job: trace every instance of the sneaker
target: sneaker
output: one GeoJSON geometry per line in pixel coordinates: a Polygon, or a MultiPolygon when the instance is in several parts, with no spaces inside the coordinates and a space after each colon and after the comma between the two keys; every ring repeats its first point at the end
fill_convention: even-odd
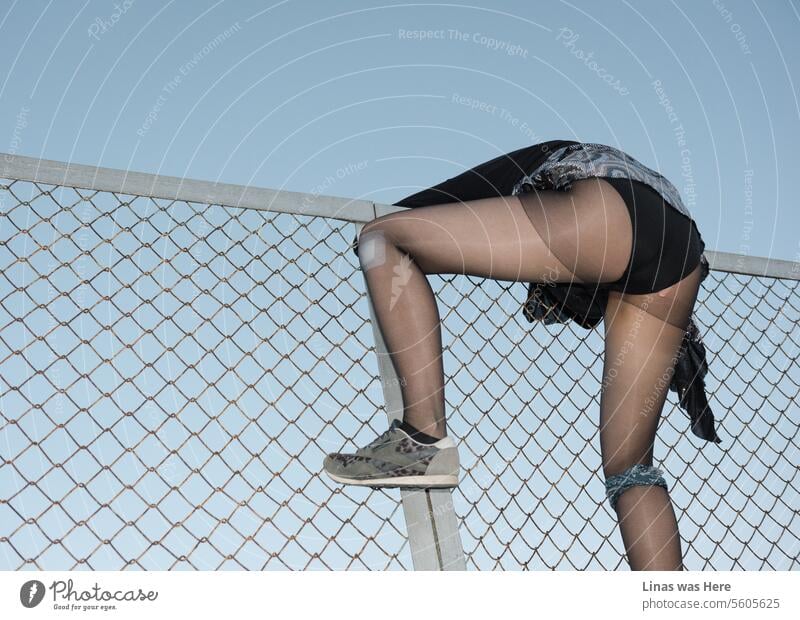
{"type": "Polygon", "coordinates": [[[447,436],[432,444],[419,443],[399,427],[400,420],[395,419],[387,430],[371,443],[357,450],[354,454],[330,453],[325,457],[323,467],[328,476],[338,483],[374,487],[401,487],[442,488],[454,487],[458,484],[459,460],[457,448],[452,438],[447,436]]]}

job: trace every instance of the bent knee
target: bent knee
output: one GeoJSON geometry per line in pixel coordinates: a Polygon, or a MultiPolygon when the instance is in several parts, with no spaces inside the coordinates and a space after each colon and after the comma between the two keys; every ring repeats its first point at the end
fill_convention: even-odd
{"type": "Polygon", "coordinates": [[[371,269],[382,265],[386,262],[387,246],[390,244],[385,232],[381,226],[371,226],[367,224],[362,229],[358,237],[358,253],[359,261],[363,270],[371,269]]]}
{"type": "Polygon", "coordinates": [[[388,249],[393,246],[407,252],[409,247],[406,241],[408,237],[407,222],[402,221],[402,214],[392,213],[373,219],[362,227],[358,237],[358,253],[362,268],[369,268],[381,265],[385,262],[388,249]]]}
{"type": "Polygon", "coordinates": [[[361,230],[360,235],[366,235],[373,232],[381,231],[388,240],[395,241],[399,240],[405,233],[405,229],[407,229],[409,220],[408,216],[403,212],[393,212],[375,218],[364,225],[361,230]]]}
{"type": "Polygon", "coordinates": [[[378,217],[366,223],[361,229],[359,235],[359,246],[363,240],[370,237],[385,238],[388,240],[393,236],[393,230],[395,227],[392,220],[392,214],[382,216],[378,217]]]}

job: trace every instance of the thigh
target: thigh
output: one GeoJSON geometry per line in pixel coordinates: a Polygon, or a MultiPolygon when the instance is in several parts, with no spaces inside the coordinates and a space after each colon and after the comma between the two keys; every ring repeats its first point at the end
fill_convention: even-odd
{"type": "Polygon", "coordinates": [[[688,328],[688,324],[695,305],[702,277],[701,266],[699,262],[689,274],[666,288],[648,293],[635,294],[613,290],[609,290],[609,307],[613,309],[616,302],[634,307],[669,325],[677,328],[683,331],[688,328]]]}
{"type": "Polygon", "coordinates": [[[595,180],[591,180],[594,189],[580,181],[568,192],[545,190],[520,195],[491,198],[414,208],[380,217],[364,225],[358,243],[370,237],[393,244],[408,254],[425,273],[447,273],[473,275],[501,280],[532,282],[611,282],[619,277],[618,264],[628,261],[631,244],[619,243],[619,230],[615,231],[615,243],[608,239],[609,229],[598,214],[598,201],[608,200],[610,192],[600,194],[595,180]],[[606,246],[608,262],[597,261],[597,245],[606,246]],[[535,211],[544,215],[541,229],[533,225],[531,214],[535,211]]]}
{"type": "Polygon", "coordinates": [[[564,195],[564,199],[551,204],[542,199],[548,192],[531,192],[520,196],[531,223],[562,263],[572,270],[580,281],[595,283],[609,283],[618,281],[624,274],[631,258],[633,243],[633,224],[625,202],[620,194],[608,181],[600,176],[573,181],[570,191],[556,193],[564,195]]]}
{"type": "MultiPolygon", "coordinates": [[[[387,243],[401,249],[424,273],[463,274],[510,281],[542,281],[567,282],[576,280],[574,274],[561,263],[531,226],[516,195],[419,207],[379,217],[365,225],[359,237],[359,245],[366,243],[387,243]]],[[[561,199],[553,193],[552,202],[561,199]]]]}
{"type": "Polygon", "coordinates": [[[635,463],[652,464],[652,449],[658,424],[682,342],[699,286],[700,266],[672,287],[651,294],[637,295],[610,291],[604,318],[605,332],[604,365],[600,404],[600,440],[604,472],[606,476],[622,472],[635,463]]]}

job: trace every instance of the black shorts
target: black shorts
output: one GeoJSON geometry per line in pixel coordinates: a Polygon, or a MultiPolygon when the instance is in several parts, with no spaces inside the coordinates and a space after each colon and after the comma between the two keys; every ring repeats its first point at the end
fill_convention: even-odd
{"type": "Polygon", "coordinates": [[[644,183],[626,178],[600,177],[609,182],[622,197],[629,211],[633,227],[633,246],[631,258],[623,276],[617,281],[608,285],[609,289],[635,294],[651,293],[671,286],[691,273],[700,262],[704,247],[695,222],[664,201],[663,197],[656,190],[644,183]]]}

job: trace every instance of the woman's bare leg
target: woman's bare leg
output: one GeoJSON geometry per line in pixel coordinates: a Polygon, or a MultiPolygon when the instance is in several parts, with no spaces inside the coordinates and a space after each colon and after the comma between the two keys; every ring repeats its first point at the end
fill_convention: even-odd
{"type": "Polygon", "coordinates": [[[513,196],[421,207],[381,217],[365,225],[359,236],[359,258],[389,354],[400,382],[404,405],[404,421],[426,434],[439,438],[446,434],[442,346],[437,303],[425,274],[464,274],[509,281],[535,282],[609,282],[619,280],[628,264],[632,246],[632,229],[627,209],[617,192],[601,178],[576,181],[569,192],[542,191],[513,196]]]}
{"type": "MultiPolygon", "coordinates": [[[[679,350],[696,298],[700,282],[700,266],[669,289],[647,295],[634,295],[610,291],[605,317],[605,353],[601,399],[600,435],[603,470],[606,478],[623,472],[635,464],[652,465],[654,439],[679,350]]],[[[623,540],[631,570],[683,570],[681,547],[676,517],[667,491],[659,486],[632,486],[620,495],[616,508],[623,540]]]]}

